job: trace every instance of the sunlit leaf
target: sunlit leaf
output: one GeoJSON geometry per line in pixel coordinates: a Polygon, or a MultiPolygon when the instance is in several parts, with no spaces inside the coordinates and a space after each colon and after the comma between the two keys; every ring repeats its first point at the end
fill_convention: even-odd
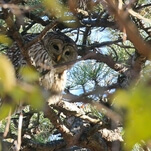
{"type": "Polygon", "coordinates": [[[6,56],[5,56],[1,54],[0,57],[0,82],[2,85],[5,91],[9,91],[15,86],[16,82],[15,72],[13,66],[6,56]]]}
{"type": "Polygon", "coordinates": [[[5,35],[0,34],[0,43],[2,43],[2,44],[10,46],[12,44],[12,40],[5,35]]]}

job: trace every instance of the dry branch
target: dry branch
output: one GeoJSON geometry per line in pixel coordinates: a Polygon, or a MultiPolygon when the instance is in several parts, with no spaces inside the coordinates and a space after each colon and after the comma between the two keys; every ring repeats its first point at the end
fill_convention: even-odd
{"type": "Polygon", "coordinates": [[[99,131],[102,135],[102,137],[106,139],[106,140],[111,142],[119,140],[119,141],[123,141],[123,139],[121,135],[121,130],[118,128],[114,130],[109,130],[105,128],[99,131]]]}
{"type": "Polygon", "coordinates": [[[90,116],[86,115],[84,111],[82,109],[78,108],[76,104],[64,101],[60,101],[62,102],[57,103],[57,105],[53,105],[53,109],[54,108],[64,113],[65,115],[78,117],[91,123],[96,124],[100,124],[101,127],[102,123],[99,119],[95,118],[91,118],[90,116]]]}

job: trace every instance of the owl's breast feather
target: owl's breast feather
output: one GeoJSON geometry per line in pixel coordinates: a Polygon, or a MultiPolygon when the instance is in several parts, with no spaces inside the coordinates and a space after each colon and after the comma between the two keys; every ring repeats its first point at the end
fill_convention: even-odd
{"type": "Polygon", "coordinates": [[[56,73],[54,76],[54,82],[52,83],[52,87],[50,89],[50,96],[48,100],[49,105],[52,104],[56,103],[60,101],[62,97],[62,93],[65,87],[66,81],[66,72],[65,70],[62,74],[56,73]]]}

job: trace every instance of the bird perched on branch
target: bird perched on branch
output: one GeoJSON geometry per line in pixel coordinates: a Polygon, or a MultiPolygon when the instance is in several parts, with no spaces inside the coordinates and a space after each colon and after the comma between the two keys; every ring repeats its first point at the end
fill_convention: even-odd
{"type": "MultiPolygon", "coordinates": [[[[32,44],[26,51],[28,51],[29,60],[30,60],[32,67],[33,65],[40,74],[41,75],[39,79],[40,85],[42,85],[45,89],[50,90],[50,94],[51,94],[49,102],[50,104],[59,101],[61,94],[61,93],[64,89],[66,80],[66,75],[65,71],[66,69],[61,66],[57,68],[54,68],[54,65],[58,65],[59,64],[64,63],[75,60],[77,56],[77,48],[73,40],[67,36],[62,33],[58,32],[48,32],[42,39],[37,42],[32,44]]],[[[21,51],[16,42],[14,42],[14,43],[7,52],[7,54],[15,68],[16,72],[17,77],[18,76],[18,72],[20,68],[26,65],[27,65],[27,61],[21,52],[21,51]]],[[[26,44],[36,38],[39,34],[27,34],[27,35],[23,37],[23,38],[26,44]]]]}

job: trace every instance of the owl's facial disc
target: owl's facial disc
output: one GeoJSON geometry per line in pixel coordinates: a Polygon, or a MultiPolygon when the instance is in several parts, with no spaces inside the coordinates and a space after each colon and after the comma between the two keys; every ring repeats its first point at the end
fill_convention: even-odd
{"type": "Polygon", "coordinates": [[[61,40],[57,39],[52,39],[54,40],[49,41],[47,45],[48,46],[47,49],[48,54],[53,58],[53,61],[57,63],[58,59],[57,60],[58,54],[59,56],[62,52],[62,50],[63,42],[61,40]]]}

